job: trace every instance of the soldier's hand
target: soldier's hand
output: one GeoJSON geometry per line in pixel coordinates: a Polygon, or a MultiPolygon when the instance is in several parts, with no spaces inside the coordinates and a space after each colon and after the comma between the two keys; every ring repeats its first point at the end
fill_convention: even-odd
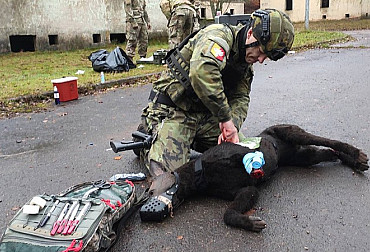
{"type": "Polygon", "coordinates": [[[226,141],[227,142],[238,143],[239,141],[238,132],[231,119],[230,121],[218,123],[221,131],[221,133],[218,139],[218,144],[219,144],[226,141]]]}
{"type": "Polygon", "coordinates": [[[149,23],[147,23],[147,27],[149,31],[151,28],[151,24],[149,23]]]}

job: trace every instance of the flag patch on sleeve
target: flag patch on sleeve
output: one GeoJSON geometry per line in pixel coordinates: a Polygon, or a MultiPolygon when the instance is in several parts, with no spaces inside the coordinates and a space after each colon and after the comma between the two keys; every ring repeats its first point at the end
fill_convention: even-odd
{"type": "Polygon", "coordinates": [[[211,49],[211,52],[213,56],[217,59],[221,61],[223,61],[225,54],[225,52],[223,48],[216,43],[215,42],[211,49]]]}

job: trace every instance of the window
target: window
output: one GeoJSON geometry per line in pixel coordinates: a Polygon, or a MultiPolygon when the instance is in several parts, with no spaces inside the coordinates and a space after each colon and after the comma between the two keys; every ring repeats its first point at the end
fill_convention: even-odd
{"type": "Polygon", "coordinates": [[[58,43],[58,35],[48,35],[49,41],[49,45],[57,45],[58,43]]]}
{"type": "Polygon", "coordinates": [[[350,14],[348,12],[346,15],[345,13],[345,18],[349,18],[350,16],[350,14]]]}
{"type": "Polygon", "coordinates": [[[293,0],[286,0],[286,10],[288,11],[293,9],[293,0]]]}
{"type": "Polygon", "coordinates": [[[321,0],[321,8],[328,8],[329,6],[329,0],[321,0]]]}
{"type": "Polygon", "coordinates": [[[9,37],[11,49],[12,52],[20,52],[29,51],[34,52],[35,50],[36,35],[11,35],[9,37]]]}
{"type": "Polygon", "coordinates": [[[326,14],[322,15],[322,19],[326,19],[326,15],[324,15],[326,14]]]}
{"type": "Polygon", "coordinates": [[[101,41],[101,35],[99,34],[93,34],[93,43],[100,43],[101,41]]]}
{"type": "Polygon", "coordinates": [[[124,43],[126,39],[125,34],[123,33],[111,33],[110,35],[110,39],[111,43],[124,43]]]}
{"type": "Polygon", "coordinates": [[[206,8],[201,8],[200,18],[201,17],[202,18],[206,18],[206,8]]]}
{"type": "Polygon", "coordinates": [[[234,13],[234,9],[230,9],[230,14],[233,15],[234,13]]]}

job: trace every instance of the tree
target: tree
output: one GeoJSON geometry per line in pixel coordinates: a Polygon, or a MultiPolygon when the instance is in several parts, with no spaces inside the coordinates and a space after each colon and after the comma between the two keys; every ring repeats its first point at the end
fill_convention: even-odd
{"type": "Polygon", "coordinates": [[[227,3],[227,5],[225,9],[228,9],[229,5],[232,0],[209,0],[210,7],[211,9],[213,19],[214,18],[216,14],[217,11],[221,11],[222,15],[223,13],[223,4],[226,3],[227,3]]]}
{"type": "Polygon", "coordinates": [[[220,10],[223,15],[225,9],[226,11],[229,7],[231,2],[244,2],[244,13],[251,13],[256,10],[260,8],[260,0],[214,0],[209,0],[210,7],[211,9],[213,19],[214,18],[218,10],[219,12],[220,10]],[[226,4],[225,6],[223,5],[226,4]]]}
{"type": "Polygon", "coordinates": [[[244,11],[244,13],[249,14],[256,10],[260,8],[260,0],[245,0],[244,11]]]}

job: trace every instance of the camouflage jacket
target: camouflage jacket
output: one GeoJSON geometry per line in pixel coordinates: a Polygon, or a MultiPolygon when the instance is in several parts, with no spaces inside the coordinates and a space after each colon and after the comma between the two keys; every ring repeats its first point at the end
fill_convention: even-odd
{"type": "Polygon", "coordinates": [[[235,126],[239,129],[247,116],[247,112],[249,104],[250,98],[251,83],[253,78],[253,66],[244,62],[238,62],[237,34],[243,26],[235,26],[219,24],[213,24],[199,31],[180,51],[190,66],[189,74],[191,85],[198,100],[186,94],[185,89],[181,83],[171,74],[169,70],[163,72],[161,78],[153,84],[153,88],[168,95],[179,108],[186,111],[208,111],[218,118],[219,122],[224,122],[232,119],[235,126]]]}
{"type": "Polygon", "coordinates": [[[126,21],[129,22],[135,22],[142,23],[145,19],[145,21],[148,25],[150,22],[146,9],[146,1],[144,0],[124,0],[124,5],[126,16],[126,21]]]}

